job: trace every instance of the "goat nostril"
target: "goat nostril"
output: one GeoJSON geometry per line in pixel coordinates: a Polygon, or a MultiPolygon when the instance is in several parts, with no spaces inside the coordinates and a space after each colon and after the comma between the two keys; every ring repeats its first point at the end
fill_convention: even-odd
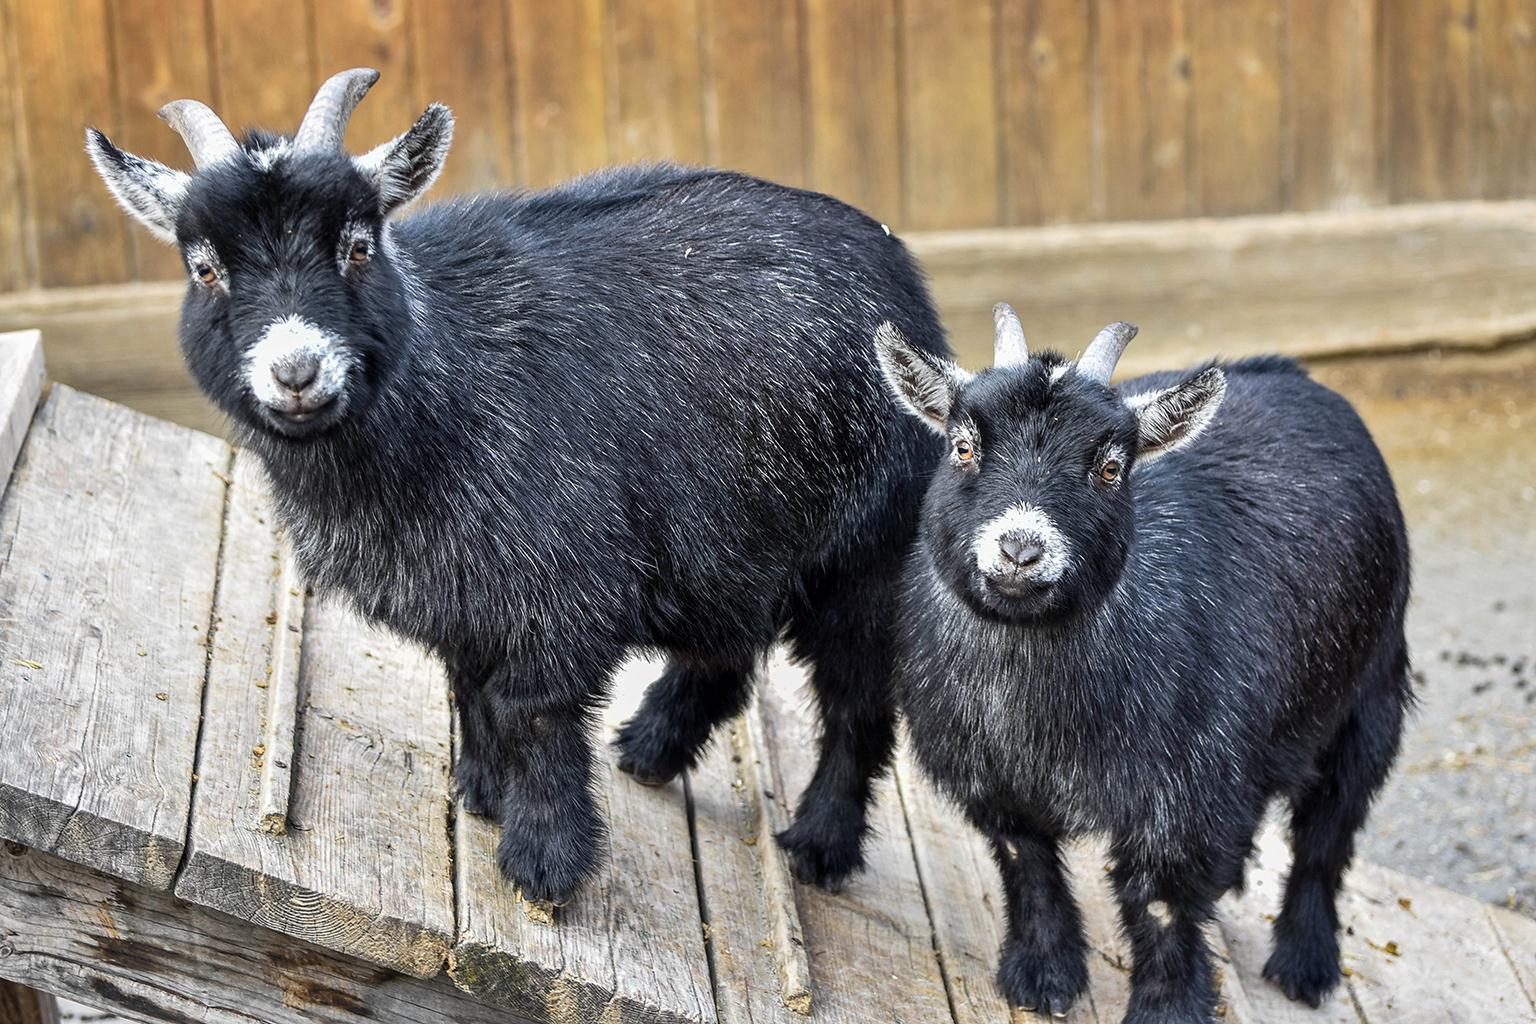
{"type": "Polygon", "coordinates": [[[279,363],[273,367],[272,372],[276,381],[284,387],[294,392],[301,392],[315,381],[319,374],[320,364],[318,358],[306,357],[279,363]]]}
{"type": "Polygon", "coordinates": [[[1044,554],[1044,547],[1032,538],[1010,537],[1001,539],[1001,551],[1008,561],[1019,567],[1029,567],[1040,561],[1044,554]]]}

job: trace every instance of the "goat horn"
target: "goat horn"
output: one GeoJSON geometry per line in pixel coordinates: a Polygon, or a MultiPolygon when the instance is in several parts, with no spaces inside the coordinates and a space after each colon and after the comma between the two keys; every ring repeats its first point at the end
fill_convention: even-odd
{"type": "Polygon", "coordinates": [[[1118,362],[1126,347],[1139,331],[1135,325],[1125,322],[1116,322],[1105,327],[1096,336],[1076,364],[1076,371],[1079,375],[1107,386],[1118,362]]]}
{"type": "Polygon", "coordinates": [[[229,158],[239,151],[239,145],[233,134],[212,109],[198,101],[183,98],[166,104],[158,111],[158,116],[182,137],[196,166],[200,170],[229,158]]]}
{"type": "Polygon", "coordinates": [[[304,116],[294,138],[294,150],[299,151],[337,151],[341,149],[343,138],[352,113],[364,96],[379,78],[379,72],[373,69],[358,68],[334,74],[321,86],[304,116]]]}
{"type": "Polygon", "coordinates": [[[1016,313],[1010,305],[1004,302],[995,304],[993,311],[995,328],[994,366],[1001,367],[1023,364],[1028,358],[1026,338],[1020,321],[1016,313]]]}

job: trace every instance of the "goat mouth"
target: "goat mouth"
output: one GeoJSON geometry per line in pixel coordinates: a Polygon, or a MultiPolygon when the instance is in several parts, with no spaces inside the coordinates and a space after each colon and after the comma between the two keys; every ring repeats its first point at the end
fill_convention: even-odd
{"type": "Polygon", "coordinates": [[[299,437],[318,432],[331,425],[340,418],[343,404],[339,395],[331,395],[318,400],[290,408],[270,405],[262,405],[264,416],[270,426],[279,433],[291,437],[299,437]]]}
{"type": "Polygon", "coordinates": [[[986,588],[992,593],[1007,598],[1040,598],[1048,594],[1054,586],[1053,582],[1020,575],[989,575],[984,578],[986,588]]]}

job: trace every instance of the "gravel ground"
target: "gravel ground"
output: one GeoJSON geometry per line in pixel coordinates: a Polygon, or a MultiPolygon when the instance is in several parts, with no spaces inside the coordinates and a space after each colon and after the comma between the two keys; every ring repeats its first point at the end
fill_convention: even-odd
{"type": "Polygon", "coordinates": [[[1400,760],[1372,815],[1358,852],[1365,858],[1536,918],[1536,343],[1494,353],[1446,356],[1432,354],[1330,363],[1314,369],[1315,376],[1354,400],[1388,458],[1409,523],[1415,570],[1408,633],[1420,706],[1408,727],[1400,760]]]}

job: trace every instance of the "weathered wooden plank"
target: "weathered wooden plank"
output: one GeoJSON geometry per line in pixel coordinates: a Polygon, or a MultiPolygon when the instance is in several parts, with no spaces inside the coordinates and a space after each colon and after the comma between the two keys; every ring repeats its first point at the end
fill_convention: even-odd
{"type": "Polygon", "coordinates": [[[1532,1006],[1532,1013],[1536,1016],[1536,921],[1503,908],[1485,906],[1485,912],[1507,958],[1532,1006]]]}
{"type": "Polygon", "coordinates": [[[1106,320],[1120,317],[1141,324],[1141,333],[1120,364],[1126,374],[1219,354],[1232,357],[1275,351],[1304,356],[1521,338],[1536,330],[1529,284],[1536,260],[1536,206],[1474,203],[1323,214],[1199,220],[1177,225],[1133,224],[919,235],[906,239],[927,268],[951,341],[973,366],[990,359],[992,304],[1002,298],[1017,301],[1032,346],[1056,347],[1074,356],[1106,320]]]}
{"type": "Polygon", "coordinates": [[[1367,205],[1384,197],[1381,161],[1381,71],[1378,64],[1378,3],[1374,0],[1291,0],[1286,7],[1288,56],[1285,90],[1287,109],[1287,207],[1300,210],[1367,205]]]}
{"type": "Polygon", "coordinates": [[[1196,213],[1220,216],[1281,210],[1283,200],[1282,179],[1284,23],[1282,6],[1271,0],[1224,0],[1192,6],[1189,21],[1190,63],[1194,81],[1189,154],[1193,194],[1190,201],[1196,213]]]}
{"type": "Polygon", "coordinates": [[[609,97],[610,151],[615,162],[668,160],[699,165],[707,161],[700,61],[700,32],[697,0],[609,0],[606,38],[611,88],[609,97]]]}
{"type": "Polygon", "coordinates": [[[353,67],[371,67],[382,72],[379,80],[356,110],[348,128],[347,149],[352,152],[364,152],[406,130],[417,115],[410,34],[406,29],[408,0],[326,0],[313,5],[313,22],[319,75],[311,88],[333,73],[353,67]]]}
{"type": "Polygon", "coordinates": [[[704,96],[706,141],[711,165],[746,171],[782,183],[800,185],[807,181],[803,79],[799,45],[800,13],[797,0],[773,0],[744,4],[730,0],[704,0],[704,46],[707,59],[704,96]]]}
{"type": "Polygon", "coordinates": [[[20,70],[21,112],[29,166],[26,177],[27,207],[34,226],[39,284],[46,286],[117,282],[130,277],[125,219],[82,153],[82,125],[95,125],[111,134],[118,127],[110,78],[111,65],[105,0],[62,0],[56,3],[10,3],[8,24],[15,33],[17,50],[27,58],[20,70]]]}
{"type": "Polygon", "coordinates": [[[1377,866],[1357,863],[1347,877],[1339,913],[1346,927],[1340,938],[1344,961],[1351,969],[1349,984],[1354,999],[1366,1020],[1410,1024],[1530,1020],[1532,1004],[1480,902],[1377,866]]]}
{"type": "Polygon", "coordinates": [[[444,976],[421,981],[236,919],[38,852],[14,846],[0,851],[0,935],[11,954],[0,958],[0,975],[149,1024],[357,1024],[362,1020],[398,1024],[529,1024],[528,1020],[482,1004],[456,990],[444,976]]]}
{"type": "MultiPolygon", "coordinates": [[[[524,907],[498,873],[495,860],[497,829],[489,822],[458,810],[455,831],[459,939],[450,959],[450,973],[459,986],[488,1002],[559,1024],[583,1024],[587,1021],[708,1022],[715,1021],[683,788],[678,781],[661,788],[645,788],[610,767],[599,769],[599,799],[610,827],[610,849],[601,873],[550,921],[524,907]]],[[[621,670],[606,720],[605,739],[631,709],[660,666],[636,661],[621,670]]],[[[611,763],[612,751],[604,744],[603,756],[611,763]]]]}
{"type": "Polygon", "coordinates": [[[287,835],[259,831],[262,771],[267,758],[265,716],[272,677],[281,673],[291,624],[283,609],[295,599],[285,578],[262,472],[251,456],[240,454],[233,469],[215,628],[208,671],[207,714],[200,749],[187,861],[175,886],[178,897],[421,978],[440,971],[453,931],[448,813],[449,727],[445,681],[439,668],[414,648],[368,627],[336,601],[310,601],[303,623],[303,657],[297,686],[301,699],[287,835]]]}
{"type": "Polygon", "coordinates": [[[0,835],[151,887],[167,887],[183,851],[216,565],[229,449],[221,442],[56,385],[34,422],[0,509],[0,536],[8,540],[0,580],[0,733],[8,738],[0,753],[0,835]]]}
{"type": "MultiPolygon", "coordinates": [[[[458,127],[452,150],[436,188],[439,195],[510,187],[524,178],[517,164],[516,113],[512,88],[512,52],[507,5],[503,0],[464,0],[451,4],[419,2],[410,5],[415,59],[416,111],[402,117],[413,117],[430,102],[443,102],[453,109],[458,127]]],[[[403,131],[407,121],[401,120],[397,131],[403,131]]]]}
{"type": "MultiPolygon", "coordinates": [[[[190,169],[192,165],[183,140],[157,118],[157,111],[167,102],[187,96],[214,103],[207,9],[203,4],[181,4],[170,7],[152,0],[115,0],[109,7],[113,48],[113,78],[121,115],[120,128],[113,141],[131,152],[158,160],[170,166],[190,169]]],[[[176,249],[135,227],[130,232],[133,276],[141,280],[184,280],[187,272],[176,249]]]]}
{"type": "Polygon", "coordinates": [[[233,130],[257,127],[279,132],[293,132],[320,82],[310,27],[309,0],[208,0],[214,31],[213,61],[218,105],[216,110],[233,130]]]}
{"type": "Polygon", "coordinates": [[[602,0],[576,0],[554,4],[538,0],[510,0],[514,49],[515,95],[518,112],[518,141],[526,182],[533,187],[546,186],[601,167],[609,162],[607,135],[602,0]]]}
{"type": "Polygon", "coordinates": [[[1536,136],[1536,0],[1482,0],[1478,3],[1476,46],[1480,79],[1477,134],[1477,146],[1482,156],[1482,195],[1489,198],[1525,197],[1536,191],[1536,154],[1530,141],[1536,136]]]}
{"type": "MultiPolygon", "coordinates": [[[[881,780],[865,850],[868,867],[837,895],[797,883],[794,890],[810,966],[813,993],[812,1022],[939,1021],[950,1020],[948,997],[933,946],[933,932],[894,780],[881,780]]],[[[793,1021],[796,1017],[783,1007],[771,962],[753,949],[769,939],[753,868],[745,865],[731,843],[746,847],[740,829],[737,797],[730,790],[739,778],[735,765],[715,754],[691,778],[704,889],[719,989],[744,993],[729,1003],[722,999],[723,1021],[793,1021]],[[725,870],[710,870],[717,862],[729,865],[725,870]]],[[[772,788],[764,794],[779,804],[775,814],[783,817],[810,778],[815,759],[814,724],[799,689],[804,674],[776,657],[760,682],[758,697],[772,788]]]]}
{"type": "Polygon", "coordinates": [[[4,487],[25,438],[43,387],[45,372],[40,332],[33,330],[0,334],[0,494],[4,487]]]}
{"type": "Polygon", "coordinates": [[[904,120],[904,229],[983,227],[998,223],[1000,215],[996,27],[991,3],[953,3],[948,0],[906,0],[900,5],[903,64],[900,107],[904,120]]]}
{"type": "Polygon", "coordinates": [[[1115,220],[1179,217],[1188,214],[1187,147],[1191,66],[1186,46],[1186,0],[1170,0],[1165,4],[1150,4],[1135,0],[1099,0],[1096,64],[1101,78],[1099,85],[1102,148],[1100,156],[1104,178],[1106,217],[1115,220]]]}
{"type": "Polygon", "coordinates": [[[1004,224],[1027,224],[1098,219],[1102,214],[1100,187],[1101,174],[1097,159],[1093,33],[1089,0],[1000,0],[998,12],[999,109],[1002,161],[1004,224]]]}
{"type": "Polygon", "coordinates": [[[1452,199],[1479,195],[1480,159],[1475,147],[1476,110],[1475,75],[1475,12],[1473,0],[1400,0],[1380,6],[1384,39],[1387,109],[1386,120],[1390,197],[1393,202],[1452,199]]]}
{"type": "Polygon", "coordinates": [[[303,638],[303,619],[307,602],[304,586],[289,551],[281,551],[278,571],[268,664],[265,678],[266,694],[263,716],[262,749],[256,825],[262,831],[277,835],[286,833],[291,802],[303,638]]]}
{"type": "Polygon", "coordinates": [[[8,155],[0,163],[0,253],[7,254],[0,262],[0,293],[32,285],[35,280],[35,259],[27,213],[24,176],[29,160],[18,112],[17,93],[21,62],[8,4],[0,3],[0,152],[8,155]]]}
{"type": "Polygon", "coordinates": [[[56,999],[51,995],[23,986],[18,983],[0,980],[0,1020],[8,1024],[59,1024],[59,1009],[56,999]]]}
{"type": "Polygon", "coordinates": [[[805,0],[804,15],[805,84],[809,135],[810,186],[839,198],[888,223],[899,224],[902,218],[902,155],[900,140],[896,16],[892,0],[805,0]]]}

